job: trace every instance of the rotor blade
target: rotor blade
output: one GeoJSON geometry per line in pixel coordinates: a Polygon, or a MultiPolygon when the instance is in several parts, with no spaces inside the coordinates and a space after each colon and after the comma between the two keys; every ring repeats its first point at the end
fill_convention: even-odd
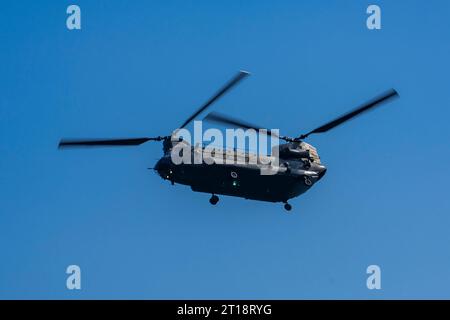
{"type": "Polygon", "coordinates": [[[249,73],[241,70],[238,74],[234,77],[223,87],[213,96],[194,113],[180,126],[180,129],[183,128],[191,121],[212,104],[244,78],[249,75],[249,73]]]}
{"type": "Polygon", "coordinates": [[[225,124],[240,128],[249,129],[253,129],[257,131],[262,130],[266,130],[265,134],[269,136],[271,136],[271,135],[275,137],[284,138],[273,132],[271,130],[262,128],[259,126],[234,118],[215,112],[211,112],[203,119],[213,122],[225,124]]]}
{"type": "Polygon", "coordinates": [[[333,120],[299,137],[301,139],[303,139],[314,133],[322,133],[334,128],[347,121],[359,115],[364,112],[369,110],[379,105],[384,102],[386,102],[391,99],[398,96],[397,90],[391,89],[386,92],[374,98],[368,102],[361,106],[333,120]]]}
{"type": "Polygon", "coordinates": [[[153,138],[145,137],[140,138],[122,139],[107,139],[93,140],[89,139],[85,140],[79,140],[65,139],[61,140],[58,146],[59,148],[74,147],[90,147],[113,146],[133,146],[140,145],[148,141],[161,141],[164,137],[151,137],[153,138]]]}

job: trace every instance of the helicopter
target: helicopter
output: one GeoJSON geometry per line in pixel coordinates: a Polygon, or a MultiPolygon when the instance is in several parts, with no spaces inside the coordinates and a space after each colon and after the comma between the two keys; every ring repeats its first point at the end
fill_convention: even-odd
{"type": "Polygon", "coordinates": [[[283,136],[274,131],[225,115],[215,112],[208,113],[204,120],[238,128],[256,130],[270,136],[274,136],[283,142],[277,146],[276,170],[275,174],[265,175],[260,174],[262,166],[272,165],[273,157],[257,155],[249,151],[234,149],[216,149],[213,156],[217,159],[240,159],[244,161],[231,163],[224,161],[216,161],[211,164],[203,163],[183,163],[175,164],[172,158],[174,149],[181,145],[190,152],[190,157],[194,158],[196,152],[201,152],[205,150],[205,146],[193,146],[182,138],[176,137],[175,133],[184,128],[220,98],[228,92],[250,74],[245,71],[240,71],[189,117],[170,135],[150,137],[146,137],[111,139],[62,139],[59,143],[58,148],[87,147],[138,146],[150,141],[158,141],[163,143],[163,155],[157,162],[153,168],[163,180],[168,180],[172,185],[179,184],[190,186],[192,191],[211,194],[209,201],[212,205],[216,205],[219,200],[218,195],[223,195],[276,203],[280,202],[284,204],[284,209],[291,212],[292,206],[288,201],[306,192],[325,175],[327,168],[322,164],[316,148],[305,141],[310,135],[324,133],[369,110],[398,96],[396,89],[390,89],[356,108],[308,132],[299,135],[295,137],[283,136]]]}

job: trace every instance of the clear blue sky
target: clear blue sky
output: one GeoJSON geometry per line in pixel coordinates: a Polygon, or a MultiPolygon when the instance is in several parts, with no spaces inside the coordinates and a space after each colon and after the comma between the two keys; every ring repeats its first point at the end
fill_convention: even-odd
{"type": "Polygon", "coordinates": [[[200,1],[75,1],[82,9],[82,31],[68,31],[65,24],[68,1],[7,1],[0,4],[0,255],[0,298],[450,298],[450,204],[448,193],[450,151],[449,146],[450,93],[449,88],[450,26],[448,1],[200,1]],[[149,170],[161,154],[161,144],[149,143],[137,148],[58,151],[56,147],[60,137],[118,137],[168,134],[240,68],[251,71],[253,75],[212,108],[274,128],[280,127],[284,134],[294,135],[314,127],[389,88],[396,87],[402,98],[335,130],[307,140],[317,147],[328,171],[326,176],[306,194],[293,200],[293,214],[286,214],[281,205],[224,197],[215,208],[208,203],[209,194],[193,193],[187,186],[171,186],[149,170]],[[366,27],[366,7],[375,2],[382,8],[382,31],[369,31],[366,27]],[[66,266],[76,264],[82,268],[82,290],[77,292],[66,290],[66,266]],[[371,291],[366,288],[366,267],[374,263],[382,268],[382,291],[371,291]]]}

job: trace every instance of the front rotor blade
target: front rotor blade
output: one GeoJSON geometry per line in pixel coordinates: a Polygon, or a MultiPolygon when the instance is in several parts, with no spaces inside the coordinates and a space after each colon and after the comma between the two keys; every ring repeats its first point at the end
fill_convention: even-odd
{"type": "Polygon", "coordinates": [[[204,104],[194,113],[180,126],[180,129],[185,127],[185,126],[202,112],[206,109],[223,95],[237,84],[243,79],[247,76],[249,75],[249,73],[245,71],[241,71],[233,78],[222,88],[204,104]]]}
{"type": "Polygon", "coordinates": [[[259,126],[234,118],[215,112],[211,112],[203,119],[213,122],[225,124],[240,128],[249,129],[253,129],[257,131],[261,130],[265,130],[264,134],[271,136],[282,138],[277,134],[268,129],[264,129],[259,126]]]}
{"type": "Polygon", "coordinates": [[[305,138],[311,134],[316,133],[322,133],[334,128],[347,121],[379,105],[384,102],[386,102],[391,99],[398,96],[397,90],[391,89],[386,92],[378,96],[361,106],[333,120],[299,137],[301,139],[305,138]]]}
{"type": "Polygon", "coordinates": [[[65,139],[61,140],[58,147],[60,148],[75,147],[91,147],[114,146],[133,146],[140,145],[148,141],[158,141],[162,140],[162,137],[148,138],[150,137],[141,137],[143,138],[120,139],[107,139],[93,140],[87,139],[89,140],[79,140],[65,139]]]}

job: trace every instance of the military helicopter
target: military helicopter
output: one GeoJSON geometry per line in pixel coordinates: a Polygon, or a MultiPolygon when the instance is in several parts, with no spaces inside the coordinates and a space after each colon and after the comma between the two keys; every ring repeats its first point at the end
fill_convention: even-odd
{"type": "MultiPolygon", "coordinates": [[[[284,203],[284,208],[289,212],[292,208],[289,200],[302,194],[308,190],[323,177],[327,170],[321,161],[316,148],[303,141],[312,134],[324,133],[361,114],[399,95],[395,90],[391,89],[356,108],[308,132],[295,137],[291,137],[279,135],[270,130],[215,112],[208,113],[204,120],[238,128],[258,130],[269,136],[274,135],[286,143],[278,144],[278,165],[276,174],[268,175],[262,175],[260,170],[262,165],[261,157],[248,151],[236,150],[215,150],[214,157],[224,159],[228,157],[244,159],[243,163],[237,163],[215,162],[211,164],[202,163],[198,164],[188,163],[174,164],[171,157],[171,152],[179,143],[188,145],[192,158],[199,150],[181,138],[173,138],[176,131],[185,127],[221,97],[250,74],[245,71],[240,71],[203,105],[188,118],[170,135],[163,136],[113,139],[85,139],[81,140],[69,139],[60,140],[59,148],[79,147],[137,146],[149,141],[162,141],[164,154],[157,162],[153,169],[165,180],[169,181],[173,184],[181,184],[190,186],[193,191],[211,194],[210,203],[215,206],[219,200],[218,195],[225,195],[263,201],[284,203]],[[257,161],[250,163],[249,159],[257,157],[257,161]]],[[[201,152],[205,147],[200,147],[201,152]]]]}

